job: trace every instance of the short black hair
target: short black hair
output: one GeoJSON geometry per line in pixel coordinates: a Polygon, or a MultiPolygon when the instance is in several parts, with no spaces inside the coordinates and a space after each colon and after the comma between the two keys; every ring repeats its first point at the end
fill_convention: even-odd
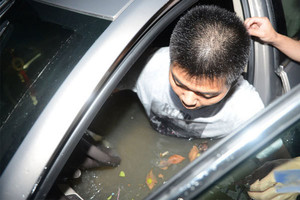
{"type": "Polygon", "coordinates": [[[231,85],[241,74],[248,60],[250,45],[250,37],[241,19],[234,13],[220,7],[211,5],[204,5],[194,7],[179,19],[172,33],[170,41],[170,51],[171,63],[175,62],[186,71],[189,76],[194,77],[214,79],[215,78],[225,78],[227,85],[231,85]]]}

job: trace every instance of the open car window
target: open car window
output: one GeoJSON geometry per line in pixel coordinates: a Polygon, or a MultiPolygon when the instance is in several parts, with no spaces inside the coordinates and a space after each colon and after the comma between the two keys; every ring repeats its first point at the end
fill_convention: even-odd
{"type": "Polygon", "coordinates": [[[127,199],[176,199],[181,198],[186,199],[250,199],[247,193],[249,187],[255,180],[263,178],[275,166],[300,155],[299,137],[300,133],[299,108],[299,103],[291,104],[300,95],[299,89],[284,97],[267,108],[248,124],[235,133],[226,138],[218,140],[202,139],[189,140],[161,135],[154,131],[150,125],[136,94],[127,90],[120,92],[113,93],[93,121],[86,134],[93,137],[93,144],[112,157],[118,157],[122,160],[103,160],[93,163],[87,158],[82,140],[73,153],[50,194],[54,195],[54,191],[60,191],[59,186],[64,185],[72,189],[84,199],[94,198],[105,199],[118,196],[127,199]],[[287,110],[279,114],[276,114],[283,106],[287,110]],[[285,102],[288,98],[292,102],[285,102]],[[87,169],[94,164],[94,168],[87,169]],[[287,108],[287,104],[292,106],[287,108]],[[197,196],[200,191],[201,195],[197,196]]]}
{"type": "MultiPolygon", "coordinates": [[[[105,199],[115,198],[118,196],[127,199],[139,199],[144,198],[157,189],[165,184],[184,168],[191,163],[190,155],[194,153],[194,158],[199,157],[221,140],[215,139],[201,139],[187,140],[160,135],[152,129],[137,97],[132,91],[127,90],[119,92],[113,92],[94,119],[86,132],[88,137],[92,134],[96,141],[94,145],[106,150],[114,156],[121,158],[121,162],[116,164],[107,161],[95,163],[87,163],[92,160],[86,160],[85,149],[83,144],[85,139],[81,141],[74,151],[51,192],[60,190],[56,186],[61,184],[66,185],[72,188],[84,199],[94,198],[105,199]],[[96,166],[94,169],[87,169],[86,165],[79,166],[80,163],[89,164],[96,166]],[[193,151],[196,147],[197,151],[193,151]]],[[[146,55],[159,47],[168,45],[168,41],[172,28],[163,31],[162,35],[155,40],[145,52],[146,55]]],[[[135,81],[140,69],[141,65],[132,68],[121,82],[131,88],[135,81]]],[[[141,57],[141,61],[147,61],[146,57],[141,57]]]]}

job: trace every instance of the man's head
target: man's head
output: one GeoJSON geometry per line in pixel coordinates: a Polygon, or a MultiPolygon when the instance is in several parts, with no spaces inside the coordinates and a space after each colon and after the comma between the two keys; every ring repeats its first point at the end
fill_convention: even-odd
{"type": "Polygon", "coordinates": [[[241,74],[248,60],[250,39],[246,29],[240,19],[233,13],[221,8],[214,6],[199,6],[192,9],[179,20],[171,36],[170,45],[170,55],[171,59],[170,76],[170,82],[173,89],[179,97],[186,108],[193,109],[214,104],[222,100],[226,95],[231,86],[238,78],[241,74]]]}

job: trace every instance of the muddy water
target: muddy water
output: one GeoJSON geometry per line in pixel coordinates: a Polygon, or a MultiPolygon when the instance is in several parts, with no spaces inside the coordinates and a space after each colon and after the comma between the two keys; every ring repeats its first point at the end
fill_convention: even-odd
{"type": "Polygon", "coordinates": [[[146,177],[151,169],[157,178],[157,183],[152,190],[153,191],[177,173],[181,169],[189,163],[188,154],[193,145],[197,145],[203,142],[207,141],[209,147],[217,141],[209,140],[190,140],[161,135],[152,129],[141,105],[135,94],[131,92],[120,92],[111,96],[90,127],[90,129],[99,134],[115,149],[122,160],[120,166],[113,168],[102,168],[91,170],[83,171],[81,177],[72,183],[73,188],[86,200],[91,199],[110,199],[135,200],[144,198],[151,192],[146,183],[146,177]],[[164,159],[174,154],[178,154],[186,158],[181,163],[172,165],[166,170],[159,168],[158,163],[162,158],[161,153],[168,152],[164,159]],[[125,176],[120,176],[120,172],[124,172],[125,176]]]}

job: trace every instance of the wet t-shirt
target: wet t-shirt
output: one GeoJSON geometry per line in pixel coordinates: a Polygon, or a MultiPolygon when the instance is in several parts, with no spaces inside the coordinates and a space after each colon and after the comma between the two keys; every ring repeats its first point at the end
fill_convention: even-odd
{"type": "Polygon", "coordinates": [[[221,137],[230,133],[244,122],[246,121],[264,107],[263,103],[254,87],[241,77],[222,100],[216,104],[198,109],[190,110],[185,108],[181,103],[179,98],[173,91],[169,82],[169,72],[170,60],[168,47],[164,47],[155,52],[152,57],[147,63],[140,75],[134,89],[143,105],[150,120],[152,127],[162,134],[190,138],[204,138],[221,137]]]}

